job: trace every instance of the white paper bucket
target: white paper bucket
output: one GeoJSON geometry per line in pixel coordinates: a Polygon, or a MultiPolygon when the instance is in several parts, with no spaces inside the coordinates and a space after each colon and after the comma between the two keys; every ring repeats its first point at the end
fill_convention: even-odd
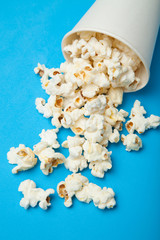
{"type": "Polygon", "coordinates": [[[143,88],[147,83],[149,79],[149,71],[157,35],[159,27],[160,19],[160,0],[97,0],[91,7],[78,23],[73,29],[65,35],[62,41],[62,48],[63,54],[66,60],[71,61],[69,55],[63,51],[64,46],[71,44],[72,41],[78,37],[77,32],[85,31],[100,32],[115,38],[126,44],[128,46],[138,55],[142,62],[141,68],[136,72],[136,76],[140,77],[141,81],[136,90],[143,88]]]}

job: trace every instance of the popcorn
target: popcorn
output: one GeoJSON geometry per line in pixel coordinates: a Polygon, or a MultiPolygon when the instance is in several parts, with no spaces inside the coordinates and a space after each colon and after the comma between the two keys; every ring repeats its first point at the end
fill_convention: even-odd
{"type": "MultiPolygon", "coordinates": [[[[36,109],[46,117],[52,117],[51,123],[58,128],[62,127],[71,129],[76,136],[72,137],[67,137],[67,140],[63,142],[62,146],[68,148],[69,152],[69,156],[65,159],[63,155],[56,155],[54,148],[59,147],[55,130],[42,131],[41,136],[41,142],[34,146],[34,151],[40,159],[42,171],[47,174],[53,171],[53,166],[64,162],[66,168],[75,173],[84,169],[88,164],[93,176],[103,178],[106,171],[112,168],[111,153],[106,149],[108,142],[113,143],[117,143],[120,138],[120,132],[128,114],[125,110],[116,108],[123,102],[123,91],[135,90],[140,82],[136,72],[139,68],[141,64],[139,57],[129,48],[124,44],[117,40],[104,34],[86,31],[77,33],[77,38],[71,44],[64,47],[64,51],[69,55],[72,61],[62,63],[59,69],[49,69],[44,66],[39,64],[35,71],[40,74],[41,78],[42,86],[50,96],[47,103],[41,98],[36,99],[36,109]]],[[[68,206],[72,205],[72,196],[74,195],[82,201],[89,202],[93,200],[94,204],[100,208],[111,207],[115,205],[114,194],[113,190],[105,188],[103,189],[93,184],[89,184],[86,178],[78,174],[74,174],[67,177],[66,182],[61,182],[58,186],[58,191],[60,196],[65,198],[65,205],[68,206]]],[[[127,151],[134,150],[139,150],[142,146],[141,140],[137,135],[133,134],[134,130],[141,133],[150,128],[156,128],[160,123],[160,118],[156,116],[152,115],[148,118],[144,118],[145,110],[137,100],[131,112],[130,119],[126,124],[127,129],[130,134],[121,137],[127,151]]]]}
{"type": "Polygon", "coordinates": [[[49,194],[54,194],[55,191],[52,189],[47,189],[45,192],[44,190],[40,188],[36,188],[36,185],[34,181],[28,179],[28,180],[23,181],[19,186],[18,191],[22,192],[24,195],[20,202],[20,206],[25,208],[26,209],[30,207],[28,206],[34,207],[39,203],[39,207],[45,210],[51,205],[50,200],[49,194]]]}
{"type": "Polygon", "coordinates": [[[37,108],[38,112],[44,115],[44,117],[48,118],[52,116],[53,114],[51,107],[47,104],[46,105],[46,101],[42,98],[36,98],[35,104],[36,106],[36,110],[37,108]]]}
{"type": "Polygon", "coordinates": [[[72,137],[68,136],[66,142],[65,140],[62,144],[62,146],[66,148],[70,148],[78,146],[82,146],[85,140],[84,139],[84,138],[77,136],[72,137]]]}
{"type": "MultiPolygon", "coordinates": [[[[72,58],[80,55],[81,52],[77,45],[78,45],[79,42],[76,38],[76,41],[75,39],[71,45],[68,45],[64,47],[64,51],[67,53],[70,53],[70,57],[72,58]]],[[[86,44],[86,42],[83,43],[86,44]]]]}
{"type": "Polygon", "coordinates": [[[37,98],[35,103],[36,105],[37,110],[45,116],[43,117],[50,118],[48,117],[53,117],[52,121],[56,127],[60,127],[61,125],[60,121],[59,120],[62,114],[63,99],[61,97],[57,96],[50,96],[47,103],[46,103],[44,99],[40,98],[37,98]]]}
{"type": "Polygon", "coordinates": [[[114,39],[112,45],[113,43],[113,47],[116,48],[121,51],[122,56],[121,57],[121,63],[124,65],[131,66],[135,72],[139,66],[141,61],[139,57],[135,54],[133,50],[132,50],[125,44],[116,39],[114,39]]]}
{"type": "Polygon", "coordinates": [[[40,142],[32,147],[34,148],[34,152],[38,157],[41,162],[40,168],[45,175],[49,175],[48,174],[53,172],[53,168],[57,167],[58,165],[63,163],[65,159],[65,157],[60,153],[55,152],[53,148],[59,148],[60,145],[59,144],[57,140],[57,135],[58,129],[53,129],[45,131],[44,128],[39,136],[41,137],[41,142],[40,142]]]}
{"type": "Polygon", "coordinates": [[[66,106],[65,110],[64,108],[63,117],[61,123],[64,128],[68,128],[74,125],[76,122],[77,121],[84,115],[84,110],[83,108],[79,109],[75,108],[75,106],[67,105],[69,106],[66,106]]]}
{"type": "Polygon", "coordinates": [[[106,101],[106,97],[103,95],[99,95],[98,97],[94,98],[89,101],[88,100],[84,107],[85,111],[84,115],[85,114],[87,116],[89,116],[90,115],[98,112],[99,114],[103,114],[107,103],[106,101]]]}
{"type": "Polygon", "coordinates": [[[44,128],[41,133],[41,134],[38,135],[41,137],[41,142],[43,142],[47,144],[47,146],[54,148],[59,148],[60,145],[59,144],[57,140],[57,135],[56,133],[60,130],[56,129],[53,129],[45,131],[44,128]]]}
{"type": "Polygon", "coordinates": [[[76,192],[76,197],[79,201],[88,203],[92,200],[95,206],[99,208],[99,209],[103,209],[108,208],[108,209],[113,208],[116,204],[116,202],[114,198],[115,194],[111,188],[106,188],[105,186],[102,190],[98,185],[91,183],[89,183],[89,184],[83,187],[81,191],[76,192]]]}
{"type": "MultiPolygon", "coordinates": [[[[124,44],[117,40],[103,34],[90,32],[82,32],[77,34],[80,38],[75,40],[69,45],[64,48],[64,51],[69,54],[73,61],[76,59],[86,60],[92,62],[94,67],[93,71],[97,70],[105,75],[104,76],[108,79],[109,75],[108,88],[111,84],[114,88],[122,87],[126,90],[134,90],[139,83],[140,79],[136,77],[135,71],[140,67],[141,62],[138,56],[128,47],[124,44]]],[[[96,73],[95,78],[96,80],[96,73]]]]}
{"type": "Polygon", "coordinates": [[[96,177],[102,178],[104,177],[104,173],[108,171],[108,170],[112,168],[112,163],[110,159],[106,160],[108,161],[101,160],[103,161],[97,160],[99,161],[94,161],[90,162],[89,167],[89,169],[92,169],[91,172],[92,175],[96,177]]]}
{"type": "Polygon", "coordinates": [[[109,90],[107,95],[110,100],[111,100],[115,107],[117,107],[117,106],[122,104],[123,96],[123,89],[121,88],[112,88],[112,86],[109,90]]]}
{"type": "Polygon", "coordinates": [[[96,33],[95,32],[81,31],[83,32],[79,32],[76,34],[80,36],[80,39],[83,39],[88,42],[89,41],[91,37],[95,37],[96,35],[96,33]]]}
{"type": "Polygon", "coordinates": [[[126,128],[129,133],[134,133],[135,130],[140,134],[144,133],[147,130],[151,128],[155,128],[159,126],[160,124],[160,117],[153,115],[149,116],[151,117],[146,118],[143,116],[147,113],[146,112],[143,106],[139,105],[141,104],[140,101],[136,100],[133,107],[131,111],[130,120],[125,124],[126,128]]]}
{"type": "Polygon", "coordinates": [[[99,87],[94,84],[89,84],[91,85],[86,85],[82,87],[82,96],[89,98],[93,98],[98,92],[99,91],[99,87]]]}
{"type": "Polygon", "coordinates": [[[71,175],[68,175],[66,179],[58,184],[57,189],[58,194],[61,198],[65,198],[64,206],[69,207],[72,205],[72,198],[75,194],[75,193],[83,188],[83,186],[87,185],[88,183],[88,179],[80,174],[81,173],[75,174],[75,173],[71,175]]]}
{"type": "Polygon", "coordinates": [[[62,144],[63,147],[69,148],[69,153],[70,153],[69,157],[65,159],[64,164],[66,168],[73,172],[78,172],[78,170],[82,171],[83,169],[87,167],[87,161],[82,154],[82,146],[85,140],[84,138],[78,136],[72,137],[68,136],[66,142],[65,140],[62,144]]]}
{"type": "Polygon", "coordinates": [[[91,142],[98,142],[102,141],[103,137],[103,135],[102,135],[104,131],[103,129],[104,121],[104,117],[102,115],[98,114],[92,114],[89,119],[87,119],[86,123],[85,130],[84,134],[85,138],[91,142]]]}
{"type": "Polygon", "coordinates": [[[81,116],[75,123],[71,128],[71,129],[75,134],[76,135],[83,135],[85,130],[87,118],[86,118],[83,116],[81,116]]]}
{"type": "Polygon", "coordinates": [[[108,146],[108,142],[110,137],[112,134],[112,126],[106,122],[104,122],[103,129],[104,133],[103,131],[102,137],[103,137],[101,142],[100,143],[101,145],[107,147],[108,146]]]}
{"type": "Polygon", "coordinates": [[[92,183],[89,183],[88,179],[80,174],[73,174],[68,176],[65,180],[65,181],[59,183],[57,187],[57,190],[58,194],[61,198],[65,198],[64,206],[69,207],[72,205],[72,197],[75,196],[79,201],[88,203],[92,200],[94,203],[94,205],[101,209],[109,208],[113,208],[114,207],[116,203],[114,198],[115,194],[111,188],[106,189],[108,188],[105,187],[102,189],[98,186],[92,183]]]}
{"type": "Polygon", "coordinates": [[[121,135],[121,139],[123,143],[123,145],[127,146],[126,147],[126,151],[130,151],[132,150],[139,151],[140,148],[142,148],[142,142],[140,138],[135,134],[130,133],[130,135],[129,133],[126,137],[124,134],[121,135]]]}
{"type": "Polygon", "coordinates": [[[88,161],[88,162],[100,160],[109,160],[110,158],[111,152],[107,152],[109,151],[104,147],[97,143],[92,143],[88,141],[84,141],[86,142],[83,144],[84,155],[85,157],[88,161]]]}
{"type": "MultiPolygon", "coordinates": [[[[63,163],[65,159],[65,157],[60,153],[55,152],[52,148],[48,147],[46,148],[45,148],[41,151],[38,153],[37,154],[38,157],[41,162],[40,168],[45,175],[47,175],[53,172],[53,168],[56,168],[58,165],[63,163]]],[[[35,144],[34,149],[38,148],[37,147],[35,144]]]]}
{"type": "Polygon", "coordinates": [[[24,171],[33,168],[37,163],[37,158],[35,158],[35,156],[33,152],[29,147],[25,147],[25,145],[21,144],[20,143],[19,147],[15,148],[14,147],[10,148],[10,150],[7,154],[7,158],[10,164],[17,164],[17,166],[12,169],[12,173],[15,174],[19,172],[20,171],[24,171]]]}
{"type": "Polygon", "coordinates": [[[129,115],[128,114],[126,111],[122,110],[118,111],[119,110],[114,107],[110,107],[106,109],[105,112],[105,121],[111,125],[111,126],[115,126],[117,123],[118,122],[125,122],[125,118],[129,115]]]}
{"type": "Polygon", "coordinates": [[[109,140],[111,143],[115,143],[119,142],[119,139],[120,135],[117,129],[114,129],[113,133],[109,136],[109,140]]]}

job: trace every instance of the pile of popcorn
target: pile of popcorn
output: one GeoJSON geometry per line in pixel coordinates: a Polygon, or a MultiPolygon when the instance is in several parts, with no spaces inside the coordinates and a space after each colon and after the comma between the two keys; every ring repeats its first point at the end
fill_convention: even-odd
{"type": "MultiPolygon", "coordinates": [[[[141,61],[133,51],[117,40],[102,34],[90,32],[81,32],[76,40],[63,49],[70,56],[71,62],[65,62],[60,65],[60,68],[55,68],[49,69],[40,64],[34,69],[35,73],[41,76],[42,87],[49,96],[47,102],[42,98],[37,98],[35,102],[37,110],[46,118],[51,118],[51,124],[57,128],[45,131],[44,128],[40,135],[41,141],[33,147],[33,151],[29,148],[21,144],[16,148],[11,148],[7,155],[9,163],[18,165],[12,170],[12,174],[27,170],[34,167],[37,162],[36,154],[41,163],[40,168],[45,175],[51,174],[58,165],[62,164],[73,173],[66,178],[65,181],[58,183],[57,190],[59,196],[65,199],[64,205],[69,208],[72,204],[72,197],[74,196],[80,201],[88,203],[93,200],[94,205],[101,209],[114,207],[116,203],[114,197],[113,189],[104,187],[103,189],[93,183],[89,183],[88,179],[77,172],[89,167],[92,175],[99,178],[103,178],[105,173],[112,168],[111,156],[112,152],[107,150],[108,143],[118,143],[120,139],[128,152],[132,150],[138,151],[142,146],[142,140],[135,132],[141,134],[151,128],[157,128],[160,124],[160,117],[153,115],[149,117],[145,117],[146,112],[144,108],[138,100],[136,100],[129,116],[130,120],[126,122],[125,126],[129,135],[119,134],[129,113],[122,109],[118,110],[118,106],[122,104],[124,91],[132,91],[136,89],[141,80],[136,76],[136,72],[141,65],[141,61]],[[74,137],[68,136],[66,140],[62,143],[62,147],[69,149],[69,156],[66,158],[60,153],[54,150],[61,147],[57,140],[57,135],[60,127],[71,129],[75,135],[74,137]]],[[[49,195],[54,193],[53,189],[44,190],[36,187],[36,184],[30,180],[26,180],[20,184],[19,189],[24,195],[20,203],[22,207],[27,208],[30,206],[35,207],[39,201],[39,205],[42,209],[46,209],[50,204],[50,199],[49,195]]]]}

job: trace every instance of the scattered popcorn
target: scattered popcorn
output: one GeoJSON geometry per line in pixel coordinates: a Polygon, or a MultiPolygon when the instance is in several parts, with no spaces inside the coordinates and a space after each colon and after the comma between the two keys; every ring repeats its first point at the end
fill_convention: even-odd
{"type": "Polygon", "coordinates": [[[69,153],[70,153],[69,157],[65,159],[64,164],[66,168],[73,172],[78,172],[79,169],[81,171],[88,166],[87,161],[82,154],[82,150],[83,150],[82,146],[85,140],[84,138],[78,136],[72,137],[68,136],[66,142],[65,140],[62,144],[63,147],[69,148],[69,153]]]}
{"type": "Polygon", "coordinates": [[[64,128],[68,128],[75,125],[75,124],[84,114],[84,110],[83,108],[79,109],[78,109],[74,107],[71,107],[70,105],[68,106],[64,109],[63,119],[62,117],[61,123],[64,128]]]}
{"type": "Polygon", "coordinates": [[[111,87],[108,92],[108,94],[107,94],[109,99],[111,100],[115,107],[117,107],[117,106],[122,104],[123,96],[123,89],[121,88],[113,88],[111,87]]]}
{"type": "Polygon", "coordinates": [[[92,200],[95,206],[99,208],[99,209],[103,209],[108,208],[108,209],[113,208],[116,204],[116,202],[114,198],[115,194],[111,188],[106,188],[105,186],[102,190],[98,185],[91,183],[89,183],[89,184],[83,187],[81,191],[76,192],[76,197],[79,201],[88,203],[92,200]]]}
{"type": "Polygon", "coordinates": [[[112,134],[112,127],[109,123],[105,122],[104,121],[103,129],[104,131],[102,135],[103,138],[101,142],[100,143],[101,145],[107,147],[108,146],[108,142],[110,137],[112,134]]]}
{"type": "Polygon", "coordinates": [[[39,159],[41,162],[40,168],[45,175],[49,175],[48,174],[53,172],[53,168],[55,168],[60,164],[64,163],[65,157],[60,153],[55,152],[52,148],[48,147],[43,150],[37,155],[39,159]]]}
{"type": "Polygon", "coordinates": [[[126,151],[132,151],[130,150],[139,151],[140,148],[142,148],[142,142],[140,138],[135,134],[130,133],[130,135],[129,133],[126,137],[123,133],[121,136],[121,139],[123,143],[123,145],[127,146],[126,147],[126,151]]]}
{"type": "Polygon", "coordinates": [[[84,133],[86,124],[87,118],[86,118],[83,116],[79,118],[71,128],[71,129],[75,134],[76,135],[83,135],[84,133]]]}
{"type": "Polygon", "coordinates": [[[116,204],[115,200],[114,198],[115,194],[111,188],[106,189],[108,188],[104,187],[102,190],[98,185],[91,183],[90,184],[87,178],[83,176],[79,173],[80,174],[76,174],[68,175],[68,176],[65,180],[65,181],[59,183],[57,187],[57,191],[60,197],[65,199],[64,205],[69,208],[72,204],[72,197],[75,196],[79,201],[88,203],[93,200],[94,205],[101,209],[109,208],[113,208],[116,204]]]}
{"type": "Polygon", "coordinates": [[[60,164],[64,163],[65,158],[61,153],[55,152],[53,148],[59,148],[60,145],[59,144],[57,140],[57,135],[58,129],[53,129],[45,131],[44,128],[39,136],[41,137],[41,142],[37,143],[39,144],[34,145],[34,152],[38,157],[41,162],[40,168],[45,175],[49,175],[48,174],[53,172],[53,168],[55,168],[60,164]]]}
{"type": "Polygon", "coordinates": [[[136,100],[133,107],[131,111],[130,120],[125,124],[126,128],[129,133],[134,133],[135,130],[140,134],[144,133],[147,130],[151,128],[155,128],[159,126],[160,124],[160,117],[153,115],[149,116],[151,117],[146,118],[143,116],[147,113],[146,112],[143,106],[139,105],[141,104],[140,101],[136,100]]]}
{"type": "Polygon", "coordinates": [[[44,128],[41,133],[41,134],[38,135],[41,137],[41,142],[48,144],[46,145],[53,148],[59,148],[60,146],[57,140],[57,134],[56,134],[58,131],[58,129],[53,129],[45,131],[44,128]]]}
{"type": "Polygon", "coordinates": [[[89,163],[89,168],[92,169],[91,174],[97,177],[102,178],[104,177],[104,174],[107,170],[112,168],[112,164],[110,156],[112,152],[108,152],[108,150],[104,147],[97,143],[92,143],[88,141],[85,141],[84,145],[83,143],[84,154],[85,160],[86,158],[89,163]]]}
{"type": "Polygon", "coordinates": [[[113,133],[110,135],[109,140],[111,143],[115,143],[119,142],[120,135],[117,129],[114,129],[113,133]]]}
{"type": "Polygon", "coordinates": [[[140,66],[141,62],[138,56],[129,48],[124,44],[119,41],[112,38],[99,33],[90,33],[82,32],[76,35],[79,35],[79,39],[74,40],[73,43],[65,47],[64,50],[73,60],[79,58],[77,59],[82,59],[91,61],[96,70],[103,72],[109,81],[112,87],[117,88],[122,87],[126,90],[135,90],[140,81],[140,79],[136,77],[136,71],[140,66]]]}
{"type": "Polygon", "coordinates": [[[88,141],[93,142],[98,142],[102,141],[103,137],[104,129],[103,131],[104,121],[104,117],[102,115],[98,114],[92,114],[88,120],[87,118],[86,125],[84,135],[84,136],[88,141]]]}
{"type": "Polygon", "coordinates": [[[106,161],[110,161],[110,156],[112,152],[108,152],[108,150],[104,147],[97,143],[92,143],[88,141],[85,141],[84,145],[83,143],[84,157],[89,161],[87,162],[98,161],[104,160],[106,161]]]}
{"type": "Polygon", "coordinates": [[[62,110],[63,102],[63,98],[56,96],[50,96],[47,103],[46,103],[44,99],[40,98],[37,98],[35,102],[37,110],[42,114],[43,114],[43,116],[47,118],[52,117],[52,121],[56,127],[61,127],[60,117],[61,117],[63,113],[62,110]]]}
{"type": "Polygon", "coordinates": [[[91,169],[91,174],[96,177],[102,178],[104,177],[104,173],[108,171],[108,170],[112,168],[112,163],[110,159],[107,161],[102,160],[93,161],[89,163],[89,169],[91,169]]]}
{"type": "MultiPolygon", "coordinates": [[[[49,96],[48,100],[41,98],[37,98],[35,102],[36,108],[45,118],[51,118],[51,123],[56,129],[43,130],[39,135],[41,137],[41,141],[33,147],[34,151],[20,144],[18,148],[11,148],[7,155],[9,163],[18,165],[11,171],[14,173],[32,168],[37,162],[36,154],[41,162],[40,168],[45,175],[52,173],[54,168],[63,163],[66,168],[74,173],[68,176],[64,181],[58,184],[57,189],[59,196],[65,199],[64,205],[69,208],[72,204],[72,197],[76,196],[78,200],[88,203],[93,200],[94,205],[101,209],[114,207],[116,203],[114,198],[115,194],[111,188],[101,188],[93,183],[89,183],[88,179],[77,172],[83,170],[88,166],[93,176],[103,178],[108,169],[112,169],[111,153],[107,149],[108,143],[118,143],[120,138],[119,130],[120,132],[129,113],[124,110],[116,108],[123,102],[123,91],[135,91],[141,80],[137,77],[137,73],[142,63],[138,56],[128,47],[124,44],[117,40],[104,34],[86,31],[77,33],[77,39],[73,40],[72,43],[64,47],[64,51],[69,55],[71,61],[62,63],[59,68],[53,68],[49,69],[44,65],[40,64],[34,69],[35,73],[40,75],[42,87],[49,96]],[[66,159],[61,153],[55,151],[60,145],[57,140],[57,134],[60,127],[70,128],[75,135],[74,137],[68,136],[66,141],[61,144],[64,147],[69,149],[69,155],[66,159]]],[[[130,120],[125,125],[129,133],[126,137],[123,133],[121,139],[127,151],[133,150],[138,151],[142,146],[142,141],[134,132],[143,133],[148,129],[160,126],[160,117],[153,115],[145,119],[146,111],[138,100],[136,100],[129,116],[130,120]]],[[[26,209],[30,206],[35,207],[39,201],[39,206],[44,209],[51,205],[49,195],[54,193],[53,189],[44,190],[37,188],[35,183],[29,179],[20,184],[19,191],[23,191],[24,197],[19,204],[26,209]]]]}
{"type": "Polygon", "coordinates": [[[20,202],[20,206],[25,208],[26,209],[30,207],[28,206],[34,207],[39,203],[39,207],[45,210],[51,205],[50,200],[49,194],[54,194],[55,191],[52,189],[47,189],[45,192],[44,190],[40,188],[36,188],[36,185],[34,181],[28,179],[28,180],[23,181],[19,186],[18,191],[22,192],[24,195],[20,202]]]}
{"type": "Polygon", "coordinates": [[[36,159],[35,156],[33,152],[29,147],[25,147],[25,145],[21,144],[20,143],[19,147],[15,148],[14,147],[10,148],[10,150],[7,154],[7,158],[10,164],[17,164],[17,166],[12,169],[12,173],[15,174],[19,172],[20,171],[24,171],[32,168],[36,165],[37,161],[37,157],[36,159]]]}
{"type": "Polygon", "coordinates": [[[85,114],[87,116],[88,116],[95,113],[103,114],[107,103],[106,102],[106,97],[104,95],[100,95],[97,97],[92,99],[86,103],[84,107],[85,111],[84,115],[85,114]]]}
{"type": "Polygon", "coordinates": [[[133,50],[132,50],[125,44],[116,39],[114,39],[113,42],[113,47],[114,47],[121,51],[122,53],[121,62],[123,65],[127,65],[128,67],[128,65],[132,67],[134,71],[136,71],[140,63],[140,61],[139,57],[135,54],[133,50]]]}
{"type": "Polygon", "coordinates": [[[75,174],[75,173],[71,175],[68,175],[66,179],[58,184],[57,189],[58,194],[61,198],[65,198],[64,206],[69,207],[72,205],[72,198],[75,194],[75,193],[83,188],[83,186],[88,185],[88,179],[80,174],[81,173],[75,174]]]}
{"type": "Polygon", "coordinates": [[[110,107],[106,109],[105,113],[104,117],[105,115],[105,121],[111,125],[111,126],[115,126],[116,124],[121,122],[125,122],[125,118],[129,115],[128,114],[126,111],[122,110],[118,111],[118,109],[114,107],[110,107]]]}

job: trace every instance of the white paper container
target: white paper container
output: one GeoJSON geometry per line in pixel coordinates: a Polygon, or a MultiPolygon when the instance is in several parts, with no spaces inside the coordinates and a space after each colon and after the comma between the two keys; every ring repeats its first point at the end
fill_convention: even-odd
{"type": "Polygon", "coordinates": [[[69,32],[65,35],[62,41],[62,48],[63,54],[66,60],[71,61],[70,56],[63,51],[64,46],[71,44],[72,40],[77,38],[77,32],[86,31],[100,32],[113,37],[121,41],[127,45],[138,55],[142,62],[141,68],[136,72],[136,76],[140,77],[141,81],[136,90],[143,88],[148,82],[149,78],[150,71],[149,71],[157,35],[159,27],[160,19],[160,0],[97,0],[91,7],[74,28],[69,32]]]}

